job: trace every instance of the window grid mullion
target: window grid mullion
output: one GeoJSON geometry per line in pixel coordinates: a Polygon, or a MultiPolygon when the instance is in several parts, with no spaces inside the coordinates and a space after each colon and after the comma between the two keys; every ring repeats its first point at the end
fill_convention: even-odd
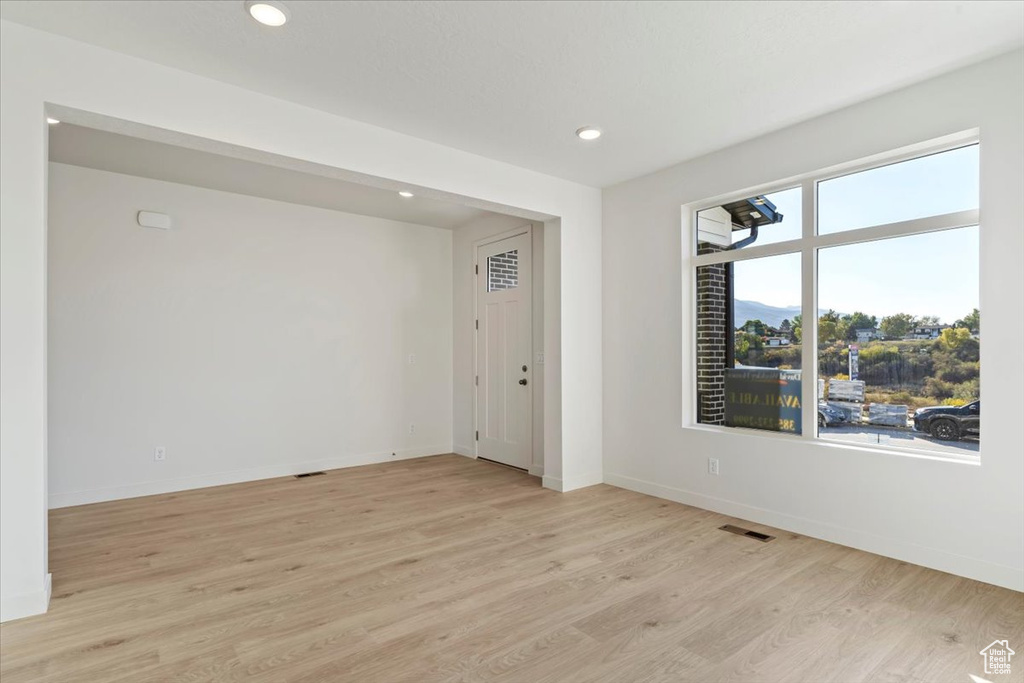
{"type": "Polygon", "coordinates": [[[813,179],[807,179],[802,186],[802,221],[801,282],[802,329],[801,342],[802,393],[801,400],[802,409],[801,414],[802,427],[801,438],[814,440],[817,435],[817,261],[814,240],[817,230],[817,184],[813,179]]]}
{"type": "MultiPolygon", "coordinates": [[[[980,224],[980,212],[976,209],[955,212],[894,223],[871,226],[821,235],[805,235],[800,238],[733,252],[722,252],[693,256],[690,263],[694,267],[762,258],[801,251],[809,246],[817,248],[828,248],[962,228],[980,224]]],[[[812,216],[812,232],[814,229],[814,220],[812,216]]]]}

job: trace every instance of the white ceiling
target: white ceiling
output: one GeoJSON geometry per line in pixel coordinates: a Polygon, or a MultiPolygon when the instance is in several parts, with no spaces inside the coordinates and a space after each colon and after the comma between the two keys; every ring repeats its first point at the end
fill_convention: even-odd
{"type": "Polygon", "coordinates": [[[242,0],[106,1],[38,2],[3,0],[1,17],[334,113],[582,183],[603,187],[762,134],[1024,44],[1024,2],[876,2],[344,2],[284,0],[292,20],[279,30],[258,25],[244,12],[242,0]],[[581,125],[599,125],[606,133],[597,143],[583,143],[572,134],[581,125]]]}
{"type": "Polygon", "coordinates": [[[442,228],[452,229],[491,213],[455,203],[419,196],[408,199],[400,197],[395,191],[202,151],[69,124],[63,123],[50,128],[49,156],[51,161],[288,202],[442,228]]]}

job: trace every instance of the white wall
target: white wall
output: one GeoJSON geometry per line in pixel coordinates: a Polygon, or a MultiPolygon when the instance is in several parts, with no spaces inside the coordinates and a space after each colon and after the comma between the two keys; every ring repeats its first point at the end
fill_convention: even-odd
{"type": "Polygon", "coordinates": [[[578,479],[563,480],[562,389],[561,358],[562,342],[561,333],[562,307],[561,276],[561,220],[556,219],[545,222],[543,231],[544,241],[544,348],[545,356],[543,462],[544,486],[558,490],[567,490],[588,485],[590,476],[582,469],[582,475],[575,475],[581,468],[571,468],[570,473],[578,479]]]}
{"type": "Polygon", "coordinates": [[[604,463],[607,482],[1020,590],[1024,589],[1024,435],[1020,413],[1020,386],[1024,385],[1024,356],[1018,352],[1024,332],[1020,309],[1024,247],[1019,201],[1024,184],[1024,53],[1017,53],[937,78],[604,191],[604,463]],[[682,394],[692,390],[692,369],[682,362],[683,308],[693,295],[686,263],[692,242],[680,238],[680,205],[744,189],[976,127],[981,134],[981,308],[985,319],[981,379],[986,411],[980,466],[767,436],[716,433],[682,427],[682,394]],[[707,456],[721,458],[721,476],[706,475],[707,456]]]}
{"type": "MultiPolygon", "coordinates": [[[[454,451],[462,455],[475,456],[474,403],[475,399],[474,366],[475,275],[473,269],[475,262],[475,242],[516,229],[530,223],[521,218],[493,214],[458,227],[453,234],[453,285],[454,291],[453,332],[454,346],[453,429],[454,451]]],[[[530,472],[537,475],[544,475],[544,376],[545,364],[536,364],[536,353],[544,350],[544,224],[533,222],[532,227],[532,336],[534,349],[532,371],[533,424],[532,429],[533,457],[530,472]]]]}
{"type": "Polygon", "coordinates": [[[558,329],[545,325],[545,348],[548,389],[558,389],[559,405],[545,401],[545,472],[558,470],[561,488],[572,488],[600,481],[602,437],[601,288],[601,194],[598,190],[316,110],[0,20],[0,298],[0,556],[0,621],[43,611],[48,600],[46,542],[46,228],[46,107],[61,111],[67,121],[83,123],[74,112],[89,112],[158,129],[218,141],[410,185],[425,196],[470,198],[470,205],[511,214],[515,208],[559,219],[557,231],[546,231],[546,240],[558,236],[559,248],[544,251],[561,257],[559,286],[545,288],[561,298],[545,311],[561,311],[558,329]],[[563,355],[552,343],[561,343],[575,352],[563,355]]]}
{"type": "Polygon", "coordinates": [[[451,231],[60,164],[50,164],[49,239],[49,503],[56,507],[386,460],[451,452],[452,322],[451,231]],[[140,208],[168,213],[175,223],[171,231],[139,228],[134,217],[140,208]],[[156,446],[167,448],[166,461],[153,460],[156,446]]]}

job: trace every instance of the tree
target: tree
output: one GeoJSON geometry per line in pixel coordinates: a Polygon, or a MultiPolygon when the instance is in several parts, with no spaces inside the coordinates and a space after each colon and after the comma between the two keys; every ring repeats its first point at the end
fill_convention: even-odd
{"type": "Polygon", "coordinates": [[[930,315],[928,316],[924,316],[916,321],[916,325],[921,326],[934,326],[939,325],[939,316],[930,315]]]}
{"type": "Polygon", "coordinates": [[[835,340],[847,340],[852,336],[855,340],[856,334],[850,326],[848,316],[844,316],[836,325],[835,340]]]}
{"type": "Polygon", "coordinates": [[[819,319],[818,332],[819,343],[834,341],[839,338],[838,331],[838,322],[823,317],[819,319]]]}
{"type": "Polygon", "coordinates": [[[802,314],[798,314],[794,316],[790,333],[790,339],[793,344],[802,343],[802,314]]]}
{"type": "Polygon", "coordinates": [[[767,333],[767,325],[759,319],[755,320],[747,320],[739,329],[751,334],[761,337],[765,336],[767,333]]]}
{"type": "Polygon", "coordinates": [[[968,329],[973,333],[980,333],[980,312],[978,308],[974,308],[971,313],[964,317],[964,321],[968,329]]]}
{"type": "Polygon", "coordinates": [[[916,321],[913,315],[905,313],[898,313],[890,316],[883,317],[880,323],[880,330],[885,339],[901,339],[907,336],[915,326],[916,321]]]}
{"type": "Polygon", "coordinates": [[[962,348],[971,340],[971,334],[969,329],[965,328],[948,328],[943,330],[936,342],[937,347],[942,351],[955,352],[962,348]]]}
{"type": "Polygon", "coordinates": [[[744,332],[740,332],[734,336],[734,358],[739,359],[745,359],[749,353],[750,343],[747,338],[748,335],[744,332]]]}
{"type": "Polygon", "coordinates": [[[746,360],[751,350],[759,350],[763,349],[763,342],[760,336],[743,331],[739,331],[735,336],[734,341],[734,355],[738,362],[746,360]]]}
{"type": "Polygon", "coordinates": [[[787,333],[790,331],[792,326],[790,321],[787,319],[783,319],[780,324],[780,330],[787,333]]]}
{"type": "Polygon", "coordinates": [[[853,341],[857,339],[856,331],[859,329],[868,329],[873,330],[878,326],[877,318],[861,312],[856,312],[851,315],[843,316],[841,322],[844,326],[839,330],[842,334],[842,338],[853,341]]]}
{"type": "Polygon", "coordinates": [[[860,351],[859,355],[860,371],[860,379],[864,380],[869,384],[902,386],[906,381],[903,359],[898,345],[892,344],[869,345],[860,351]]]}
{"type": "Polygon", "coordinates": [[[954,397],[965,403],[973,401],[978,399],[980,394],[979,387],[980,389],[979,380],[975,378],[962,383],[958,385],[954,388],[954,397]]]}
{"type": "Polygon", "coordinates": [[[828,311],[820,315],[818,321],[818,339],[819,343],[835,341],[841,339],[840,330],[841,318],[840,314],[830,308],[828,311]]]}
{"type": "Polygon", "coordinates": [[[978,333],[980,330],[980,314],[979,309],[975,308],[973,311],[962,319],[958,320],[954,323],[954,327],[967,329],[973,333],[978,333]]]}

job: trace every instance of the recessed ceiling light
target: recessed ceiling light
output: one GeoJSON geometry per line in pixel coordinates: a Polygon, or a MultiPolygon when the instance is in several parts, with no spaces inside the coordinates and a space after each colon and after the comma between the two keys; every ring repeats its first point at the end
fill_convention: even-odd
{"type": "Polygon", "coordinates": [[[60,120],[57,119],[52,117],[47,117],[47,123],[51,125],[59,124],[60,120]]]}
{"type": "Polygon", "coordinates": [[[414,193],[407,191],[399,191],[399,195],[404,198],[410,198],[414,197],[414,193]]]}
{"type": "Polygon", "coordinates": [[[602,133],[598,128],[590,126],[585,126],[580,128],[576,131],[576,135],[581,139],[588,141],[595,140],[600,137],[602,133]]]}
{"type": "Polygon", "coordinates": [[[278,27],[283,25],[289,20],[289,13],[287,9],[279,3],[272,0],[248,0],[245,4],[246,9],[253,19],[262,24],[273,27],[278,27]]]}

